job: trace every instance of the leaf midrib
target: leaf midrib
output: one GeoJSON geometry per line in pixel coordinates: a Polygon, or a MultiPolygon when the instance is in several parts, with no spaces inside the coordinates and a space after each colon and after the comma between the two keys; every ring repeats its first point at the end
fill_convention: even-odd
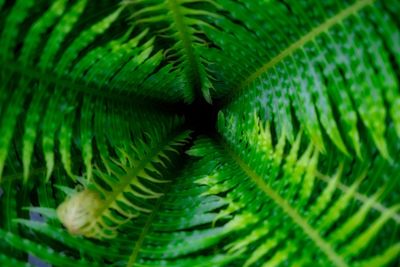
{"type": "Polygon", "coordinates": [[[343,267],[348,266],[342,257],[336,253],[329,243],[326,242],[319,234],[319,233],[312,228],[305,219],[303,219],[299,213],[295,209],[291,207],[289,203],[276,192],[255,172],[223,141],[219,141],[222,143],[224,148],[230,156],[242,170],[268,197],[274,201],[276,205],[280,207],[292,220],[296,224],[302,229],[309,238],[315,242],[315,243],[328,258],[337,266],[343,267]]]}
{"type": "MultiPolygon", "coordinates": [[[[58,76],[53,73],[45,73],[41,71],[37,70],[33,67],[24,67],[21,63],[15,62],[11,62],[0,60],[0,68],[6,71],[13,73],[17,73],[22,76],[26,77],[32,80],[42,81],[49,85],[52,84],[56,87],[65,88],[89,95],[98,97],[106,99],[115,100],[122,103],[132,103],[134,99],[131,94],[119,91],[111,91],[105,87],[90,83],[86,81],[78,80],[73,80],[67,77],[58,76]]],[[[139,104],[142,101],[138,101],[139,104]]],[[[135,98],[137,97],[135,94],[135,98]]]]}
{"type": "MultiPolygon", "coordinates": [[[[175,29],[177,30],[182,41],[183,48],[188,59],[188,66],[190,70],[194,76],[191,78],[190,73],[186,73],[187,79],[191,81],[192,90],[195,90],[196,85],[200,83],[200,76],[198,66],[198,62],[195,55],[192,39],[190,33],[188,33],[186,25],[184,21],[184,17],[180,10],[179,3],[175,0],[167,0],[169,9],[170,9],[173,15],[173,18],[176,25],[175,29]]],[[[196,94],[199,92],[192,92],[196,94]]]]}
{"type": "Polygon", "coordinates": [[[170,135],[157,146],[151,149],[147,156],[142,159],[136,167],[130,168],[131,172],[128,173],[121,178],[121,183],[115,187],[113,191],[107,196],[100,209],[96,210],[95,215],[93,216],[94,222],[102,219],[103,213],[109,209],[112,204],[116,202],[119,196],[124,193],[126,188],[130,186],[133,181],[138,178],[138,174],[149,164],[163,152],[164,152],[171,142],[175,141],[175,139],[179,136],[179,132],[172,135],[170,135]]]}
{"type": "MultiPolygon", "coordinates": [[[[160,208],[162,203],[163,197],[160,197],[157,201],[151,213],[147,219],[145,224],[141,231],[140,235],[135,244],[135,246],[129,258],[129,260],[127,264],[127,267],[132,267],[136,261],[145,238],[147,235],[159,208],[160,208]]],[[[164,195],[168,189],[164,191],[164,195]]]]}
{"type": "Polygon", "coordinates": [[[252,74],[236,88],[235,93],[239,92],[250,85],[262,75],[286,58],[302,47],[307,43],[311,41],[324,32],[325,32],[335,25],[338,24],[352,15],[357,13],[362,9],[369,5],[371,5],[377,0],[360,0],[352,5],[346,8],[334,16],[328,19],[321,24],[317,27],[312,29],[312,30],[292,44],[276,56],[271,59],[261,67],[252,74]]]}

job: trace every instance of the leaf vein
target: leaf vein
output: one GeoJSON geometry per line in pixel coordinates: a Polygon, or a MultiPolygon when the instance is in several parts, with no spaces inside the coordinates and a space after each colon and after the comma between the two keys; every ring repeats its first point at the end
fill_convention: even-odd
{"type": "Polygon", "coordinates": [[[291,207],[289,203],[276,192],[256,173],[238,156],[222,141],[225,149],[234,161],[239,165],[242,170],[255,184],[285,212],[308,236],[327,256],[336,266],[348,266],[342,257],[336,253],[329,243],[324,240],[317,231],[312,228],[305,219],[303,219],[299,213],[295,209],[291,207]]]}
{"type": "Polygon", "coordinates": [[[328,19],[320,25],[312,30],[295,42],[281,52],[281,53],[274,57],[265,64],[251,75],[243,82],[238,86],[236,91],[240,91],[248,86],[263,74],[286,58],[292,54],[307,43],[314,39],[319,35],[328,30],[335,25],[339,23],[369,5],[371,5],[377,0],[360,0],[343,10],[334,16],[328,19]]]}

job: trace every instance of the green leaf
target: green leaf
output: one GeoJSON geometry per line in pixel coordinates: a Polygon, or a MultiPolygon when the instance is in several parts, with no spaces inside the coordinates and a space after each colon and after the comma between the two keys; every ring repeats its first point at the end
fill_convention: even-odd
{"type": "Polygon", "coordinates": [[[0,266],[31,266],[36,258],[55,267],[76,266],[182,266],[398,266],[400,262],[400,182],[399,178],[400,96],[399,84],[400,48],[400,2],[393,0],[325,0],[269,0],[102,0],[0,1],[0,240],[0,266]]]}

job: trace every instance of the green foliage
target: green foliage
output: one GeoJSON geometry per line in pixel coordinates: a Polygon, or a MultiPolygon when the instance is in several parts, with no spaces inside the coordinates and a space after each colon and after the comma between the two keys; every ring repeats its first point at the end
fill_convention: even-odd
{"type": "Polygon", "coordinates": [[[32,266],[31,255],[55,266],[318,266],[398,266],[400,262],[400,157],[400,35],[400,2],[393,0],[324,1],[200,0],[82,0],[66,1],[0,0],[0,241],[0,266],[32,266]],[[215,105],[219,110],[215,132],[204,133],[201,129],[189,129],[193,118],[203,116],[202,99],[215,105]],[[182,103],[193,106],[197,114],[181,114],[182,103]]]}
{"type": "MultiPolygon", "coordinates": [[[[213,87],[211,74],[207,68],[207,62],[200,53],[201,47],[207,47],[207,44],[202,27],[208,28],[212,27],[205,19],[205,17],[214,17],[218,15],[206,9],[217,5],[214,1],[210,0],[191,1],[189,0],[164,0],[146,1],[126,0],[122,3],[132,10],[132,20],[134,25],[151,25],[155,35],[161,36],[164,42],[172,39],[172,43],[167,52],[167,58],[174,63],[179,71],[184,74],[186,78],[185,89],[188,95],[196,95],[198,89],[209,103],[212,101],[210,91],[213,87]]],[[[187,100],[191,101],[193,96],[187,100]]]]}

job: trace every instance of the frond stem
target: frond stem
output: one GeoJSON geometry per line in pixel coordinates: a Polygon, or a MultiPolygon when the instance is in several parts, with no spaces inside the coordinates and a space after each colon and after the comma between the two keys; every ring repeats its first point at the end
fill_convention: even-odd
{"type": "Polygon", "coordinates": [[[328,19],[317,27],[313,29],[294,43],[285,49],[279,54],[271,59],[265,64],[255,72],[252,74],[235,89],[234,90],[235,93],[241,91],[252,83],[263,74],[302,47],[307,43],[311,41],[324,32],[328,31],[332,27],[358,12],[367,6],[372,4],[377,0],[359,0],[352,5],[343,10],[334,16],[328,19]]]}
{"type": "Polygon", "coordinates": [[[224,148],[230,156],[235,162],[242,170],[268,197],[274,201],[276,205],[280,207],[307,235],[310,239],[314,241],[317,246],[322,250],[333,263],[337,266],[343,267],[348,266],[342,257],[336,253],[329,243],[328,243],[321,237],[317,231],[310,226],[306,220],[302,218],[300,214],[293,208],[291,207],[289,203],[276,192],[265,182],[263,178],[256,173],[230,148],[228,144],[221,140],[220,142],[222,143],[224,148]]]}
{"type": "Polygon", "coordinates": [[[175,29],[176,29],[182,41],[183,48],[187,57],[189,63],[188,70],[186,74],[188,79],[191,77],[193,77],[191,81],[193,85],[193,90],[196,90],[195,94],[199,93],[195,88],[195,86],[200,84],[200,74],[197,66],[199,63],[197,59],[194,51],[192,39],[191,35],[188,31],[187,27],[184,21],[184,17],[181,13],[179,3],[175,0],[167,0],[168,6],[171,11],[173,15],[173,19],[176,25],[175,29]]]}
{"type": "MultiPolygon", "coordinates": [[[[17,73],[22,76],[32,80],[42,81],[48,84],[52,84],[61,88],[68,88],[68,90],[74,90],[78,92],[106,99],[115,100],[119,102],[126,103],[132,103],[132,99],[135,99],[137,96],[133,98],[131,94],[128,93],[111,91],[101,86],[91,83],[85,82],[87,81],[74,80],[64,77],[58,76],[53,73],[44,73],[38,70],[33,67],[28,69],[21,64],[17,62],[7,62],[0,59],[0,65],[3,70],[10,72],[10,74],[17,73]]],[[[143,101],[137,101],[138,104],[143,101]]]]}
{"type": "MultiPolygon", "coordinates": [[[[135,246],[129,258],[128,262],[127,267],[133,267],[135,263],[140,251],[140,249],[149,230],[157,212],[161,206],[163,198],[164,197],[160,197],[157,201],[152,211],[148,217],[144,226],[141,231],[140,235],[135,244],[135,246]]],[[[164,195],[167,192],[170,187],[168,186],[164,192],[163,191],[164,195]]]]}
{"type": "Polygon", "coordinates": [[[117,186],[113,188],[112,192],[109,192],[101,208],[95,212],[94,220],[100,220],[103,214],[113,203],[117,201],[118,197],[129,187],[134,179],[137,179],[138,174],[150,163],[166,149],[169,145],[179,134],[179,131],[178,134],[168,136],[164,141],[157,146],[152,148],[146,156],[142,159],[140,161],[135,167],[129,169],[127,174],[122,177],[117,186]]]}

